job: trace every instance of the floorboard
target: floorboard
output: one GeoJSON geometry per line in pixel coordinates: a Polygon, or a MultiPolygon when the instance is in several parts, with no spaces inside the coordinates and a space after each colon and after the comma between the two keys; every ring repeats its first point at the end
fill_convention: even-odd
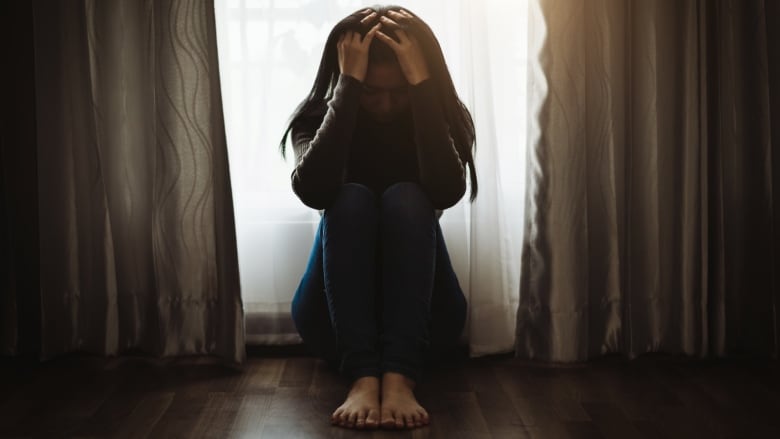
{"type": "Polygon", "coordinates": [[[0,437],[243,438],[555,438],[757,438],[780,437],[780,365],[776,359],[698,360],[652,353],[632,360],[609,356],[578,364],[547,364],[501,356],[472,359],[460,358],[426,371],[417,391],[418,399],[431,415],[431,426],[408,431],[352,431],[330,425],[328,416],[341,402],[350,384],[320,360],[292,352],[266,355],[253,352],[241,368],[224,366],[213,357],[188,357],[173,359],[154,359],[130,356],[111,359],[72,354],[42,363],[16,358],[0,357],[0,437]]]}

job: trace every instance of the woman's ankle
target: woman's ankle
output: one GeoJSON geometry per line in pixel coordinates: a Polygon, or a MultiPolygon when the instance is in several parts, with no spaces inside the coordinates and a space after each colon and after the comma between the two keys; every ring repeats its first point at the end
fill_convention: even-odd
{"type": "Polygon", "coordinates": [[[399,388],[405,388],[410,390],[410,391],[414,389],[416,385],[416,381],[410,377],[399,372],[389,371],[385,371],[382,376],[382,388],[388,387],[396,389],[399,388]]]}
{"type": "Polygon", "coordinates": [[[350,393],[356,392],[379,390],[380,386],[380,381],[379,377],[370,375],[356,378],[351,384],[350,393]]]}

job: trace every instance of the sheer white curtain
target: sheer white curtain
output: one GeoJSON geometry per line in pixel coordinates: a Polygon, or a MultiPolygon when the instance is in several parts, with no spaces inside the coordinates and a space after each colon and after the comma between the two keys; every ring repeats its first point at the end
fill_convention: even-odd
{"type": "MultiPolygon", "coordinates": [[[[277,146],[290,114],[311,87],[327,35],[338,21],[355,10],[377,3],[351,0],[282,1],[262,0],[215,0],[222,87],[236,219],[239,263],[246,318],[246,340],[254,344],[279,344],[299,341],[289,314],[292,296],[305,268],[319,218],[318,212],[305,207],[292,193],[289,176],[295,159],[291,153],[286,162],[280,157],[277,146]]],[[[443,214],[440,221],[456,273],[469,303],[469,319],[464,333],[473,356],[512,350],[518,300],[521,244],[523,231],[527,130],[528,2],[533,0],[408,1],[402,4],[425,20],[439,39],[458,93],[474,116],[477,132],[476,165],[480,188],[476,203],[470,204],[466,198],[443,214]]]]}

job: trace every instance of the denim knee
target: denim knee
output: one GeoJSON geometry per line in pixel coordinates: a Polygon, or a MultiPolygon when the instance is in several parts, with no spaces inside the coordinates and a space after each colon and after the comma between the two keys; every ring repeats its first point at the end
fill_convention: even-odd
{"type": "Polygon", "coordinates": [[[371,189],[364,185],[357,183],[347,183],[342,185],[338,194],[331,206],[325,209],[325,214],[339,212],[351,217],[358,215],[366,211],[374,211],[377,206],[377,199],[376,195],[371,189]]]}
{"type": "Polygon", "coordinates": [[[427,221],[435,218],[435,209],[427,195],[419,184],[414,182],[400,182],[394,184],[385,190],[381,197],[381,210],[383,218],[391,217],[395,222],[410,223],[414,223],[422,220],[427,221]]]}

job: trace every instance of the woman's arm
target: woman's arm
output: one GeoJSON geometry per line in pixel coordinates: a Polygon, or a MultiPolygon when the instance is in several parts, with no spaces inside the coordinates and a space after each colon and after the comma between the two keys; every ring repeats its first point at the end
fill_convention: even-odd
{"type": "MultiPolygon", "coordinates": [[[[362,82],[366,74],[370,44],[382,24],[377,22],[362,38],[358,32],[348,31],[341,35],[337,44],[339,68],[340,74],[327,110],[318,128],[305,123],[292,128],[293,147],[296,155],[296,166],[291,176],[293,190],[305,205],[320,210],[327,208],[332,203],[345,179],[345,173],[349,152],[349,147],[355,127],[362,82]]],[[[373,11],[361,20],[361,24],[368,25],[378,17],[373,11]]]]}
{"type": "Polygon", "coordinates": [[[457,203],[462,197],[466,190],[466,181],[465,170],[455,146],[433,83],[429,78],[415,85],[410,86],[410,101],[414,126],[414,135],[417,148],[419,175],[421,184],[436,209],[446,209],[457,203]]]}
{"type": "Polygon", "coordinates": [[[328,108],[320,126],[293,126],[292,131],[292,141],[297,163],[291,175],[293,190],[305,205],[315,209],[325,209],[332,203],[345,180],[345,171],[349,153],[349,147],[355,127],[361,89],[359,81],[353,77],[345,74],[340,74],[332,99],[328,103],[328,108]]]}
{"type": "Polygon", "coordinates": [[[377,31],[377,37],[393,49],[410,87],[410,101],[412,108],[418,159],[419,176],[422,185],[436,209],[444,209],[456,204],[465,192],[466,187],[465,170],[450,134],[449,127],[428,70],[426,61],[417,38],[411,33],[407,33],[397,22],[403,22],[412,27],[419,25],[414,17],[406,10],[399,12],[389,11],[387,16],[381,17],[380,21],[394,30],[399,40],[395,41],[382,31],[377,31]]]}

